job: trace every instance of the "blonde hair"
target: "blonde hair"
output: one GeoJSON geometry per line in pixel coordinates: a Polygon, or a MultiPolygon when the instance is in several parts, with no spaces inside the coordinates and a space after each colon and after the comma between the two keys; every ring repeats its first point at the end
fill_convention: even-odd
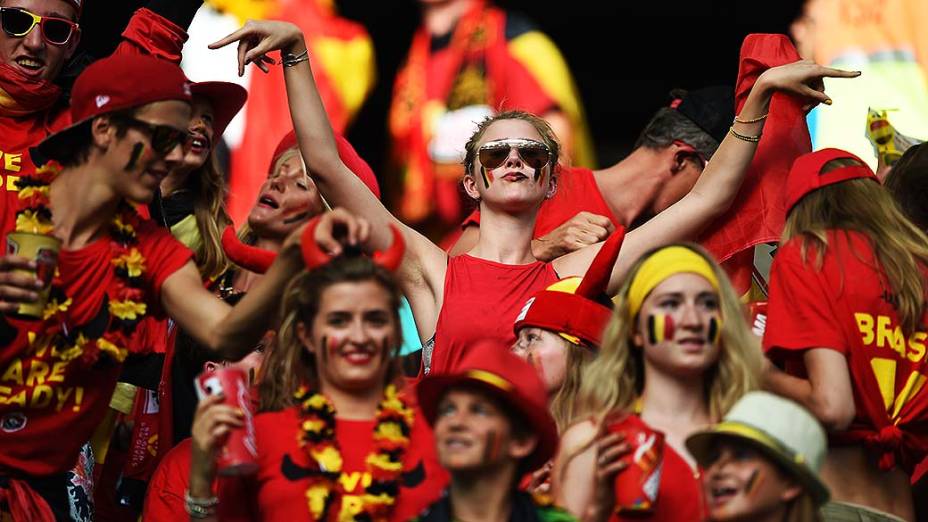
{"type": "MultiPolygon", "coordinates": [[[[577,398],[579,415],[574,417],[574,421],[593,416],[600,422],[609,414],[616,411],[630,412],[644,388],[644,359],[642,349],[633,345],[632,338],[636,317],[630,317],[628,296],[630,287],[643,263],[661,247],[645,254],[634,265],[619,290],[613,315],[604,333],[604,339],[595,363],[587,366],[583,374],[577,398]]],[[[762,356],[757,338],[749,330],[744,309],[727,276],[715,261],[701,247],[691,244],[678,244],[695,252],[707,260],[718,280],[721,318],[720,339],[721,348],[718,361],[704,374],[705,398],[712,419],[719,419],[746,393],[757,388],[762,364],[762,356]]]]}
{"type": "MultiPolygon", "coordinates": [[[[894,293],[895,303],[904,333],[909,336],[919,328],[926,303],[926,283],[921,269],[928,264],[928,236],[904,216],[891,196],[883,187],[869,179],[853,179],[823,187],[804,196],[791,210],[787,218],[782,238],[783,243],[801,237],[801,257],[808,263],[808,248],[814,248],[817,254],[815,262],[817,270],[821,268],[827,247],[827,230],[855,231],[864,234],[868,239],[880,266],[873,268],[881,269],[894,293]]],[[[826,163],[823,172],[843,166],[849,161],[856,165],[856,161],[839,159],[826,163]]]]}
{"type": "Polygon", "coordinates": [[[297,333],[299,324],[303,324],[305,329],[309,330],[318,311],[324,291],[335,284],[346,282],[358,283],[372,281],[386,290],[390,297],[389,305],[396,330],[396,347],[390,355],[389,365],[385,383],[399,383],[402,376],[398,355],[402,342],[402,334],[399,313],[401,294],[398,286],[392,274],[365,256],[336,258],[327,264],[308,272],[304,271],[293,278],[286,288],[282,302],[281,321],[273,347],[265,357],[259,380],[260,411],[276,411],[293,405],[293,395],[301,385],[305,384],[313,390],[318,390],[318,367],[314,355],[304,346],[297,333]]]}
{"type": "Polygon", "coordinates": [[[517,110],[503,112],[487,117],[478,124],[477,128],[465,145],[465,156],[463,162],[466,175],[475,175],[474,168],[479,143],[486,131],[493,123],[503,120],[517,120],[524,121],[533,126],[549,149],[551,154],[550,161],[552,175],[554,174],[559,160],[561,148],[558,138],[546,120],[528,112],[517,110]]]}
{"type": "Polygon", "coordinates": [[[577,393],[579,392],[584,370],[595,358],[595,353],[588,348],[574,344],[563,339],[558,336],[567,351],[567,357],[564,381],[559,389],[549,401],[549,409],[556,422],[559,434],[563,432],[569,425],[575,414],[577,393]]]}
{"type": "Polygon", "coordinates": [[[215,152],[211,151],[205,164],[188,175],[188,185],[194,195],[194,216],[201,241],[195,253],[196,263],[201,275],[208,279],[218,277],[232,265],[225,254],[221,241],[222,230],[233,223],[225,208],[226,188],[225,178],[220,168],[215,152]]]}

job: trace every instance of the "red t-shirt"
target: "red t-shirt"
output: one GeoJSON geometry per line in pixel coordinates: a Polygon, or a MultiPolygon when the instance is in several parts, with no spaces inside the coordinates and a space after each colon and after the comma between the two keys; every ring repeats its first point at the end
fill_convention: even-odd
{"type": "MultiPolygon", "coordinates": [[[[23,117],[8,117],[0,110],[0,193],[16,190],[14,183],[20,177],[34,173],[35,167],[28,149],[37,145],[50,134],[70,125],[71,117],[68,107],[56,102],[51,108],[23,117]]],[[[184,29],[144,7],[134,14],[122,35],[122,39],[114,54],[146,54],[178,64],[181,59],[181,51],[187,35],[184,29]]]]}
{"type": "MultiPolygon", "coordinates": [[[[67,471],[74,466],[80,448],[90,437],[105,413],[122,366],[104,358],[91,369],[59,360],[48,350],[29,353],[27,328],[35,328],[35,322],[0,317],[0,450],[0,474],[6,471],[31,475],[45,475],[67,471]]],[[[59,257],[59,269],[64,293],[74,300],[66,313],[70,329],[86,325],[96,319],[109,317],[104,312],[106,291],[115,275],[111,261],[113,254],[109,238],[104,237],[79,250],[61,250],[59,257]]],[[[192,252],[152,222],[142,221],[137,230],[138,248],[146,260],[143,276],[145,297],[150,313],[160,314],[160,287],[167,278],[191,259],[192,252]]],[[[0,192],[0,200],[9,211],[0,213],[0,232],[5,245],[6,235],[16,227],[14,213],[19,204],[17,192],[0,192]]]]}
{"type": "Polygon", "coordinates": [[[908,471],[928,454],[928,395],[923,386],[927,374],[925,342],[925,315],[920,330],[907,338],[901,331],[898,313],[892,303],[892,291],[866,236],[860,233],[829,230],[827,234],[828,247],[820,270],[816,268],[816,248],[808,248],[808,261],[804,261],[800,253],[801,240],[796,238],[780,248],[772,265],[768,311],[764,348],[772,358],[786,361],[788,372],[804,376],[801,355],[805,350],[819,347],[835,350],[846,357],[854,393],[856,416],[847,432],[829,436],[832,444],[864,444],[881,458],[882,467],[899,464],[908,471]]]}
{"type": "MultiPolygon", "coordinates": [[[[608,217],[616,227],[623,225],[613,214],[598,187],[592,170],[579,167],[562,167],[558,178],[558,187],[553,197],[544,201],[541,206],[537,215],[534,231],[533,238],[538,238],[546,235],[579,213],[584,211],[608,217]]],[[[478,208],[472,212],[462,223],[462,227],[480,224],[480,213],[478,208]]]]}
{"type": "Polygon", "coordinates": [[[538,261],[523,265],[510,265],[481,259],[465,254],[449,258],[444,285],[444,299],[436,327],[434,346],[429,367],[429,373],[442,373],[451,371],[465,347],[480,339],[495,338],[510,346],[515,340],[513,325],[519,313],[531,296],[557,281],[558,277],[551,264],[538,261]]]}
{"type": "MultiPolygon", "coordinates": [[[[219,489],[220,504],[226,503],[230,512],[250,513],[251,519],[286,522],[310,519],[306,495],[311,469],[315,468],[305,450],[299,446],[299,413],[296,406],[276,412],[262,413],[255,417],[255,431],[258,450],[259,470],[256,476],[243,479],[248,496],[232,495],[226,484],[219,489]]],[[[391,519],[396,522],[411,519],[438,498],[450,479],[438,462],[431,430],[422,415],[417,411],[408,447],[403,459],[404,468],[399,492],[391,519]]],[[[345,491],[343,502],[350,503],[357,501],[370,477],[365,460],[373,448],[373,431],[376,423],[374,419],[362,421],[336,419],[336,435],[343,460],[343,476],[340,482],[345,491]]]]}

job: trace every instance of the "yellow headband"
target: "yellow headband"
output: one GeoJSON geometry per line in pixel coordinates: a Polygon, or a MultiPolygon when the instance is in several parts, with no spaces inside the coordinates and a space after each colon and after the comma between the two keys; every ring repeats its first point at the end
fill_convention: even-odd
{"type": "Polygon", "coordinates": [[[631,317],[636,316],[646,298],[655,287],[672,275],[683,273],[692,273],[702,276],[718,291],[719,283],[711,265],[705,258],[688,248],[680,246],[672,246],[661,249],[653,254],[641,265],[630,286],[628,296],[629,310],[631,317]]]}

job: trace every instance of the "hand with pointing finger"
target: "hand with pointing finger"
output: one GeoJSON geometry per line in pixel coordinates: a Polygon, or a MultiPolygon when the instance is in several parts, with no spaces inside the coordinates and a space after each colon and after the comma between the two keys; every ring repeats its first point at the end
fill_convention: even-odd
{"type": "Polygon", "coordinates": [[[299,55],[307,50],[301,30],[294,24],[287,22],[268,20],[249,20],[240,29],[209,45],[209,49],[217,49],[238,41],[238,70],[239,76],[243,76],[246,64],[253,63],[265,73],[269,72],[268,65],[276,62],[266,54],[275,51],[279,51],[283,54],[290,55],[299,55]]]}

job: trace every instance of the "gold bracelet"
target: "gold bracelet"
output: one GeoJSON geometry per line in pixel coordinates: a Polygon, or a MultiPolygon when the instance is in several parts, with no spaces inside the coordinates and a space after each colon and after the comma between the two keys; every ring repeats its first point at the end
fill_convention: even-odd
{"type": "Polygon", "coordinates": [[[757,118],[746,120],[740,120],[737,114],[734,119],[734,123],[748,124],[757,123],[764,120],[769,116],[769,112],[757,118]]]}
{"type": "Polygon", "coordinates": [[[758,143],[761,137],[761,133],[756,136],[750,136],[741,134],[734,130],[734,126],[731,126],[729,132],[733,136],[738,139],[747,142],[754,143],[758,143]]]}

